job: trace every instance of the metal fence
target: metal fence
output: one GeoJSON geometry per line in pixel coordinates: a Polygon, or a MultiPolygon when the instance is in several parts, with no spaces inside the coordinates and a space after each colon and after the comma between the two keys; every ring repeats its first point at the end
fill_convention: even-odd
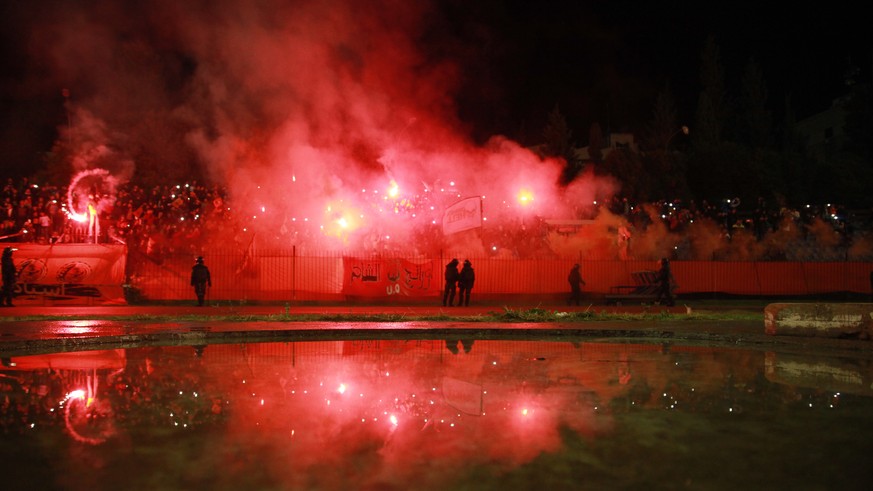
{"type": "MultiPolygon", "coordinates": [[[[350,292],[354,276],[348,265],[348,258],[361,258],[376,266],[399,260],[410,261],[423,266],[429,281],[414,292],[419,298],[436,297],[442,293],[444,266],[453,257],[466,257],[447,254],[413,257],[385,255],[372,255],[325,251],[318,254],[299,254],[295,247],[285,250],[247,250],[213,249],[206,254],[206,264],[211,269],[213,283],[208,300],[219,300],[265,302],[288,301],[341,301],[355,295],[386,299],[392,292],[377,289],[368,293],[350,292]]],[[[678,294],[719,293],[756,296],[809,295],[843,292],[870,294],[873,262],[845,262],[759,261],[729,262],[703,261],[672,261],[672,271],[679,285],[678,294]]],[[[656,261],[585,260],[569,257],[516,259],[484,256],[469,257],[476,271],[475,294],[480,296],[547,295],[563,294],[569,291],[567,276],[574,263],[581,263],[586,294],[605,295],[617,286],[631,284],[632,272],[658,269],[656,261]]],[[[127,263],[128,290],[133,300],[191,300],[190,273],[194,258],[189,254],[166,254],[160,257],[152,257],[140,252],[130,251],[127,263]]]]}

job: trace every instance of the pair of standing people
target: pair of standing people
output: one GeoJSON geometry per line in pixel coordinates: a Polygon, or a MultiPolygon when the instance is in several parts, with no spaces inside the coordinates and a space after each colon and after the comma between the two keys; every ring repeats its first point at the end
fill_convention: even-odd
{"type": "Polygon", "coordinates": [[[462,268],[459,273],[457,267],[459,263],[458,258],[454,258],[446,265],[445,274],[445,288],[443,298],[443,306],[454,306],[455,293],[458,292],[458,301],[457,306],[469,306],[470,295],[475,281],[475,273],[470,260],[465,260],[462,268]]]}

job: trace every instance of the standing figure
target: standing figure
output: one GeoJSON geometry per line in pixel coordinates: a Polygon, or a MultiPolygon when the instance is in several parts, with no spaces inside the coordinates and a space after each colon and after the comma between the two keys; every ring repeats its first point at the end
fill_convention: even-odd
{"type": "Polygon", "coordinates": [[[658,279],[659,285],[657,302],[661,302],[663,299],[667,306],[674,306],[674,299],[672,293],[675,283],[675,281],[670,268],[670,264],[668,258],[663,258],[659,261],[660,267],[658,274],[658,279]]]}
{"type": "Polygon", "coordinates": [[[459,274],[457,267],[459,262],[457,258],[453,258],[446,266],[445,273],[445,286],[443,300],[443,306],[453,306],[453,304],[457,288],[457,283],[459,279],[459,274]]]}
{"type": "Polygon", "coordinates": [[[626,225],[621,225],[618,229],[618,238],[619,256],[620,260],[628,260],[629,256],[628,253],[630,242],[631,237],[631,233],[626,225]]]}
{"type": "Polygon", "coordinates": [[[197,296],[198,306],[203,306],[207,290],[207,286],[211,288],[211,277],[209,269],[205,266],[203,257],[199,255],[196,259],[195,264],[192,268],[190,285],[193,286],[196,296],[197,296]]]}
{"type": "Polygon", "coordinates": [[[89,195],[87,205],[88,231],[88,236],[95,244],[98,243],[100,232],[100,228],[97,204],[97,198],[93,195],[89,195]]]}
{"type": "Polygon", "coordinates": [[[470,293],[475,281],[475,273],[469,260],[465,259],[464,263],[459,275],[459,279],[458,283],[459,287],[459,291],[458,306],[469,306],[470,293]]]}
{"type": "Polygon", "coordinates": [[[2,271],[2,296],[0,296],[0,306],[13,306],[12,301],[17,278],[17,271],[12,257],[14,249],[11,247],[6,247],[3,251],[0,261],[0,271],[2,271]]]}
{"type": "Polygon", "coordinates": [[[585,281],[582,279],[580,269],[580,264],[576,263],[571,269],[568,276],[568,281],[571,288],[571,294],[568,300],[568,305],[580,305],[581,299],[581,285],[585,285],[585,281]]]}

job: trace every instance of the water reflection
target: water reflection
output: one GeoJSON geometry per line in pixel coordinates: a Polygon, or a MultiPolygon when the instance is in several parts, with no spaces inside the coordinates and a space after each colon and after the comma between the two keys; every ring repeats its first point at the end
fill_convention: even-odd
{"type": "Polygon", "coordinates": [[[442,489],[453,487],[527,487],[526,482],[548,482],[559,488],[593,487],[675,487],[725,482],[716,471],[723,465],[740,463],[746,470],[743,478],[729,477],[734,485],[784,484],[809,457],[799,450],[785,450],[791,439],[817,441],[817,452],[843,456],[840,476],[810,471],[795,483],[801,488],[838,481],[851,487],[871,444],[857,440],[849,446],[834,428],[846,421],[848,434],[873,436],[869,415],[873,371],[868,360],[822,359],[751,351],[641,344],[457,340],[372,340],[154,347],[5,358],[0,377],[0,423],[3,434],[1,470],[28,483],[41,478],[45,487],[73,489],[183,487],[207,482],[212,489],[442,489]],[[778,441],[761,443],[761,436],[772,433],[778,441]]]}

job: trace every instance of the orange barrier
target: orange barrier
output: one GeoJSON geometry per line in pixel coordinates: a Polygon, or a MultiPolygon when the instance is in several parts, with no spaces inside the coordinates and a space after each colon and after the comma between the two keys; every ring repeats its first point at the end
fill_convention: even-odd
{"type": "MultiPolygon", "coordinates": [[[[411,295],[407,283],[415,279],[415,297],[434,297],[440,295],[443,287],[443,269],[451,257],[396,257],[325,253],[321,256],[299,255],[293,249],[286,251],[253,252],[216,250],[205,254],[214,281],[208,297],[213,300],[289,301],[342,300],[351,297],[386,298],[411,295]],[[377,288],[361,288],[356,282],[360,276],[361,257],[373,268],[369,274],[377,288]],[[428,274],[423,276],[418,269],[408,274],[404,270],[428,264],[428,274]],[[396,288],[388,288],[395,282],[407,282],[396,288]]],[[[873,262],[746,262],[674,261],[671,266],[678,285],[677,294],[718,293],[757,296],[779,296],[810,295],[842,292],[870,294],[870,273],[873,269],[873,262]]],[[[614,286],[632,284],[631,274],[636,271],[658,269],[656,261],[581,260],[569,258],[509,259],[493,257],[469,257],[476,272],[474,294],[497,295],[508,294],[554,295],[570,292],[567,276],[573,263],[580,262],[585,283],[583,290],[586,294],[605,295],[614,286]]],[[[160,261],[132,252],[128,258],[129,282],[135,293],[148,300],[177,300],[194,298],[189,282],[193,254],[178,254],[161,257],[160,261]]]]}

